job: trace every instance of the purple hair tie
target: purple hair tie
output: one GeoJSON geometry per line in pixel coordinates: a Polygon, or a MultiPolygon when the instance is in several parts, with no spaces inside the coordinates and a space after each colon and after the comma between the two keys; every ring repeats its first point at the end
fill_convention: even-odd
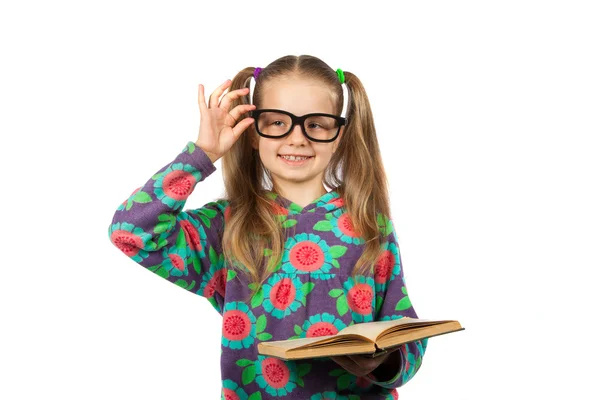
{"type": "Polygon", "coordinates": [[[262,68],[258,67],[256,67],[254,71],[254,75],[253,73],[255,79],[258,79],[258,77],[260,73],[262,70],[262,68]]]}

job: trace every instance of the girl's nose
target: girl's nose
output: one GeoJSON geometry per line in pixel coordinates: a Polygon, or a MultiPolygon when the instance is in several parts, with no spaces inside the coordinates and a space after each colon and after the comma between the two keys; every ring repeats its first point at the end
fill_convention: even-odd
{"type": "Polygon", "coordinates": [[[289,135],[292,138],[296,140],[305,140],[306,138],[303,133],[302,128],[298,123],[297,125],[295,125],[289,135]]]}

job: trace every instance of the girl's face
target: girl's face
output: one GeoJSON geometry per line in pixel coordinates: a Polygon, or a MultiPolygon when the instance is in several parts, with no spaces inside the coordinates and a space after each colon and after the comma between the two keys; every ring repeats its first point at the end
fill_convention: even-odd
{"type": "MultiPolygon", "coordinates": [[[[296,125],[290,133],[283,138],[274,139],[262,137],[253,131],[252,144],[253,148],[258,149],[262,164],[269,170],[275,184],[279,186],[287,186],[291,183],[298,184],[304,184],[308,186],[322,187],[323,174],[342,136],[345,126],[342,126],[339,134],[335,141],[327,143],[314,142],[305,137],[301,125],[296,125]],[[312,157],[300,165],[289,165],[280,155],[287,155],[294,154],[312,157]]],[[[272,79],[262,89],[262,100],[260,109],[278,109],[287,111],[299,116],[311,113],[326,113],[336,115],[332,95],[328,89],[318,82],[296,78],[272,79]]]]}

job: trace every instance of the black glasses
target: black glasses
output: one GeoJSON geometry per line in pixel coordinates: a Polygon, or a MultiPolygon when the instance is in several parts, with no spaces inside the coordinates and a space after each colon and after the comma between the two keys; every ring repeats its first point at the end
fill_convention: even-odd
{"type": "Polygon", "coordinates": [[[289,134],[298,123],[301,126],[303,134],[311,141],[320,142],[331,142],[336,139],[340,131],[341,126],[348,124],[348,119],[343,117],[324,113],[312,113],[301,116],[297,116],[287,111],[275,109],[250,110],[250,115],[254,120],[257,133],[261,136],[268,138],[281,138],[289,134]]]}

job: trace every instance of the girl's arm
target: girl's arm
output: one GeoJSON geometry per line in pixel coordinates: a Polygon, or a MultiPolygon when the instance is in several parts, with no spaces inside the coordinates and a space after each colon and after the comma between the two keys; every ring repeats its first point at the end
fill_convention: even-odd
{"type": "MultiPolygon", "coordinates": [[[[378,295],[383,298],[377,303],[377,312],[375,320],[393,320],[405,317],[418,318],[407,292],[401,260],[397,235],[391,221],[388,221],[387,228],[389,232],[384,257],[388,257],[388,260],[393,261],[391,275],[388,281],[379,285],[378,295]]],[[[403,344],[400,348],[389,354],[385,362],[365,377],[370,381],[380,386],[391,389],[399,387],[408,382],[416,373],[420,367],[427,347],[427,338],[403,344]]]]}
{"type": "Polygon", "coordinates": [[[204,151],[193,142],[189,142],[171,163],[162,168],[143,185],[137,189],[117,209],[108,230],[110,241],[126,255],[150,271],[191,292],[207,298],[218,311],[222,313],[227,273],[224,267],[220,240],[224,224],[224,212],[226,205],[223,201],[209,203],[199,209],[182,211],[185,203],[197,184],[217,169],[204,151]]]}

